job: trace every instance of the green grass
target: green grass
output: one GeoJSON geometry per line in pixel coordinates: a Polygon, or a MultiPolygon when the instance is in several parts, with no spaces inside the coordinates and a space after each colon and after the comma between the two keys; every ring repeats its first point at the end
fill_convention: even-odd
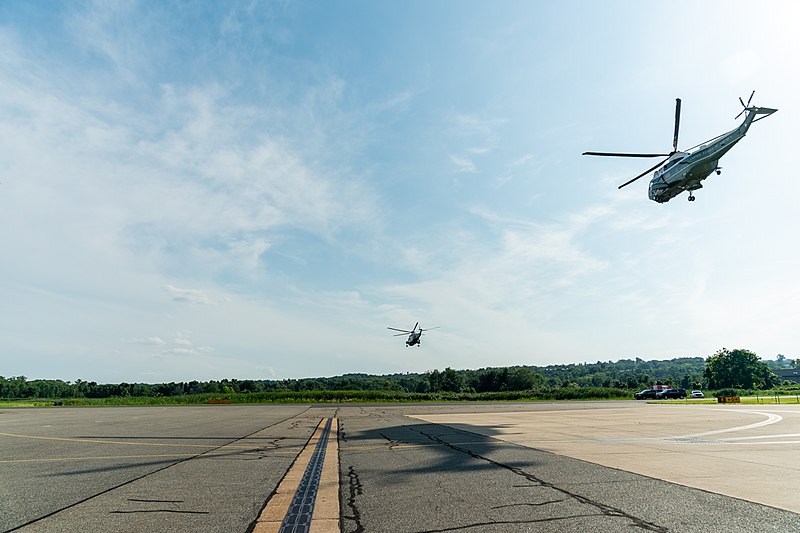
{"type": "Polygon", "coordinates": [[[38,407],[53,406],[55,401],[51,400],[33,399],[29,400],[10,400],[0,399],[0,408],[5,407],[7,408],[12,407],[38,407]]]}
{"type": "MultiPolygon", "coordinates": [[[[494,402],[589,400],[632,400],[632,393],[618,389],[596,387],[543,389],[536,391],[514,391],[485,393],[465,392],[411,393],[396,391],[335,390],[331,391],[275,391],[271,392],[206,394],[150,397],[138,397],[132,396],[101,398],[44,399],[40,398],[5,400],[0,399],[0,407],[51,407],[59,403],[64,406],[155,406],[178,405],[203,405],[215,400],[225,400],[231,404],[357,403],[494,402]]],[[[800,395],[790,395],[761,395],[741,394],[741,404],[800,404],[800,395]]],[[[709,397],[702,399],[668,400],[655,400],[647,403],[670,404],[717,404],[716,397],[709,392],[709,397]]]]}
{"type": "MultiPolygon", "coordinates": [[[[800,395],[772,395],[768,396],[740,396],[740,400],[739,404],[753,405],[776,404],[800,405],[800,395]]],[[[650,400],[646,403],[673,405],[678,404],[686,405],[707,404],[718,404],[717,398],[704,398],[705,399],[661,400],[650,400]]],[[[735,404],[724,404],[727,405],[737,405],[735,404]]]]}
{"type": "Polygon", "coordinates": [[[796,396],[750,396],[740,397],[741,403],[746,404],[800,404],[800,396],[794,395],[796,396]]]}
{"type": "Polygon", "coordinates": [[[208,404],[210,400],[226,400],[233,404],[346,403],[464,402],[473,401],[542,401],[567,400],[630,399],[630,394],[619,389],[593,388],[563,388],[534,391],[516,391],[483,393],[465,392],[412,393],[397,391],[334,390],[330,391],[284,391],[249,393],[203,394],[157,397],[142,397],[76,398],[53,400],[42,399],[18,400],[0,400],[0,407],[43,406],[53,406],[57,400],[64,406],[137,406],[164,405],[193,405],[208,404]]]}

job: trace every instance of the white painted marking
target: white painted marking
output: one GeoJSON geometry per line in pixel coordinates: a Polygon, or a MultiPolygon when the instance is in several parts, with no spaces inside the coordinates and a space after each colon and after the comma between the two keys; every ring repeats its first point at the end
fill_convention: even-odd
{"type": "Polygon", "coordinates": [[[763,412],[753,411],[740,411],[743,412],[755,414],[767,417],[766,420],[751,424],[729,428],[680,436],[670,437],[672,439],[678,439],[693,438],[724,433],[737,432],[773,424],[781,421],[784,418],[780,415],[763,412]]]}
{"type": "Polygon", "coordinates": [[[800,444],[800,441],[770,441],[766,442],[738,442],[730,443],[737,445],[759,445],[782,444],[800,444]]]}
{"type": "Polygon", "coordinates": [[[758,439],[777,438],[800,437],[800,433],[796,433],[792,434],[766,435],[755,436],[741,437],[734,437],[719,439],[721,441],[728,441],[747,440],[758,439]]]}

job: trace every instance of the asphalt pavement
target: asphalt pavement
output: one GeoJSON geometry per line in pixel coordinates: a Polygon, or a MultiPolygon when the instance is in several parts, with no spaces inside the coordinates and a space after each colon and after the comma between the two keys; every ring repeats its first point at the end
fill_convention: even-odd
{"type": "MultiPolygon", "coordinates": [[[[341,532],[423,532],[468,531],[505,532],[536,531],[800,531],[800,514],[628,471],[623,462],[615,468],[537,448],[537,431],[545,442],[545,428],[501,418],[514,415],[523,421],[545,412],[560,420],[576,410],[597,421],[635,419],[648,407],[635,402],[567,402],[559,403],[430,404],[418,405],[223,405],[169,407],[0,409],[0,531],[250,531],[323,418],[337,419],[341,532]],[[473,415],[482,423],[431,421],[424,417],[473,415]]],[[[798,445],[782,444],[796,454],[798,445]]]]}

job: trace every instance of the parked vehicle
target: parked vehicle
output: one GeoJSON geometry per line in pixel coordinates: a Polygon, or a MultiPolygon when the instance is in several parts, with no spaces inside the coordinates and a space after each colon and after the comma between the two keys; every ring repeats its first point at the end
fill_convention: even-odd
{"type": "Polygon", "coordinates": [[[646,389],[638,393],[635,393],[634,397],[638,400],[649,399],[655,399],[657,394],[657,393],[661,392],[656,389],[646,389]]]}
{"type": "Polygon", "coordinates": [[[702,391],[698,390],[692,390],[690,394],[691,397],[694,398],[704,398],[704,395],[702,391]]]}
{"type": "Polygon", "coordinates": [[[686,397],[686,391],[680,387],[675,389],[666,389],[661,391],[656,394],[656,399],[681,399],[686,397]]]}

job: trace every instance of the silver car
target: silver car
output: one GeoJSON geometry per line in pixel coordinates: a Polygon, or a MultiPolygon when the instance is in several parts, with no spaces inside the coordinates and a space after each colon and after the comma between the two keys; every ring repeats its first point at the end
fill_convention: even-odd
{"type": "Polygon", "coordinates": [[[698,390],[692,390],[690,394],[691,397],[694,398],[704,398],[704,395],[702,391],[698,390]]]}

